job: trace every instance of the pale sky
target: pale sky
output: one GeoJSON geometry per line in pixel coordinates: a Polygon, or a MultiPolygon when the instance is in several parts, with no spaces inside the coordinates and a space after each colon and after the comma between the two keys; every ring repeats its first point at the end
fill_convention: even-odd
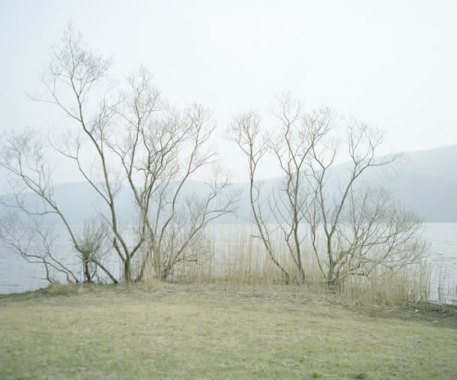
{"type": "MultiPolygon", "coordinates": [[[[428,149],[457,143],[457,0],[335,1],[219,1],[213,0],[169,1],[42,0],[38,1],[0,0],[0,131],[28,126],[40,128],[56,128],[49,109],[28,100],[27,94],[41,91],[40,76],[49,60],[53,45],[57,44],[69,20],[83,34],[87,44],[114,59],[114,72],[125,76],[143,64],[153,73],[156,83],[168,99],[180,106],[198,102],[213,110],[220,134],[236,114],[251,108],[266,112],[274,96],[286,89],[310,107],[328,105],[340,113],[363,120],[388,131],[386,151],[403,151],[428,149]]],[[[235,145],[224,143],[220,150],[229,169],[236,174],[240,163],[235,145]]]]}

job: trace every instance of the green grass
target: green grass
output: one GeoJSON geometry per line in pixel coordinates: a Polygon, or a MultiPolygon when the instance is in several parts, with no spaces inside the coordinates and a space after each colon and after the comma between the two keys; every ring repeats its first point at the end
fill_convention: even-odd
{"type": "Polygon", "coordinates": [[[188,378],[205,379],[284,378],[299,379],[325,378],[344,379],[404,379],[455,378],[457,371],[457,314],[454,309],[418,308],[409,310],[358,308],[340,304],[335,295],[314,295],[301,288],[290,286],[250,287],[217,285],[207,286],[163,284],[151,289],[138,287],[79,287],[0,297],[0,379],[7,379],[184,379],[188,378]]]}

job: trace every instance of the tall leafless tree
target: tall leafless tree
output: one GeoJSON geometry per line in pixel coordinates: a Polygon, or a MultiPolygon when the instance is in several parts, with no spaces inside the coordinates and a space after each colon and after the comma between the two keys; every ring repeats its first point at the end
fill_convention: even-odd
{"type": "Polygon", "coordinates": [[[345,136],[338,135],[338,144],[328,142],[318,149],[312,149],[312,156],[308,164],[309,179],[308,184],[313,200],[303,212],[309,227],[313,251],[319,266],[327,282],[332,285],[348,276],[354,274],[368,276],[376,266],[384,266],[393,269],[416,261],[424,252],[424,244],[418,237],[420,226],[420,219],[413,213],[405,210],[390,197],[388,192],[379,186],[362,183],[365,175],[375,168],[388,167],[398,162],[401,157],[397,154],[378,158],[376,154],[383,141],[383,132],[362,123],[354,121],[344,128],[345,136]],[[334,178],[335,159],[341,151],[349,158],[344,175],[334,178]],[[329,184],[333,182],[333,192],[329,191],[329,184]]]}
{"type": "Polygon", "coordinates": [[[275,250],[271,231],[268,225],[268,221],[265,217],[265,200],[262,196],[262,183],[258,181],[256,177],[259,163],[268,151],[267,139],[262,139],[262,133],[259,114],[251,110],[250,112],[237,116],[233,121],[230,128],[230,133],[231,137],[236,143],[246,157],[248,165],[249,185],[249,199],[252,215],[257,228],[258,234],[256,237],[261,240],[269,257],[275,265],[279,268],[285,279],[286,284],[290,282],[290,275],[287,266],[283,263],[275,250]]]}

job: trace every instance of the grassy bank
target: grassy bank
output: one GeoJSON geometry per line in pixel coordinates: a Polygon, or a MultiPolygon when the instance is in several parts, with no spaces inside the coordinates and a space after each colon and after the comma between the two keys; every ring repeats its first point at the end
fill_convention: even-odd
{"type": "Polygon", "coordinates": [[[389,309],[363,308],[341,303],[334,294],[315,295],[299,287],[274,286],[266,287],[230,286],[221,284],[209,286],[183,285],[160,285],[154,288],[96,287],[66,287],[26,294],[0,297],[0,379],[65,379],[208,378],[285,378],[386,379],[454,378],[457,371],[457,314],[455,309],[428,306],[405,309],[389,309]]]}

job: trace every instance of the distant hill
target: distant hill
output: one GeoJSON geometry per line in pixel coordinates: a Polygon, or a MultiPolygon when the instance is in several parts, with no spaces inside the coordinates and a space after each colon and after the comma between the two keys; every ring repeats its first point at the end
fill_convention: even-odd
{"type": "MultiPolygon", "coordinates": [[[[80,225],[101,213],[109,217],[109,209],[107,205],[87,182],[75,182],[55,185],[54,190],[53,199],[59,207],[63,214],[71,224],[80,225]]],[[[127,225],[134,221],[137,215],[137,210],[134,205],[133,197],[129,191],[125,187],[115,196],[115,202],[117,213],[118,223],[127,225]]],[[[201,195],[208,194],[209,186],[203,182],[189,180],[183,188],[181,201],[192,194],[196,194],[201,195]]],[[[24,198],[28,207],[40,207],[41,203],[38,197],[33,194],[27,194],[24,198]]],[[[0,197],[0,215],[13,210],[8,208],[3,207],[1,203],[12,203],[12,195],[4,195],[0,197]]],[[[62,222],[54,215],[44,217],[47,224],[59,224],[62,222]]],[[[156,210],[151,205],[151,213],[156,210]]]]}
{"type": "MultiPolygon", "coordinates": [[[[395,165],[395,170],[387,168],[380,168],[367,173],[363,180],[363,184],[375,183],[390,189],[392,196],[407,208],[414,211],[426,222],[442,222],[453,223],[457,222],[457,145],[438,148],[430,150],[407,152],[399,164],[395,165]]],[[[249,205],[247,195],[247,184],[239,186],[245,187],[243,193],[245,194],[241,204],[239,215],[245,217],[249,216],[249,205]]],[[[344,163],[333,167],[332,179],[341,178],[350,166],[344,163]]],[[[264,180],[264,187],[266,191],[277,184],[280,179],[264,180]]]]}
{"type": "MultiPolygon", "coordinates": [[[[364,179],[365,183],[370,182],[376,182],[390,189],[394,198],[398,199],[404,206],[414,211],[426,222],[457,222],[457,145],[423,151],[407,152],[405,162],[394,172],[381,169],[372,172],[364,179]]],[[[99,211],[102,211],[106,208],[87,183],[66,183],[55,186],[55,199],[69,218],[71,223],[80,224],[99,211]]],[[[218,222],[228,223],[246,222],[250,214],[247,183],[239,183],[232,186],[241,193],[238,217],[226,216],[218,222]]],[[[135,211],[132,201],[126,192],[121,192],[117,200],[122,222],[127,223],[135,217],[135,211]]],[[[207,191],[207,187],[204,183],[196,181],[188,181],[184,194],[203,194],[207,191]]],[[[333,169],[335,177],[342,175],[347,169],[347,164],[340,164],[333,169]]],[[[276,178],[263,181],[265,191],[277,184],[280,179],[276,178]]],[[[8,196],[0,196],[0,201],[8,196]]],[[[34,199],[30,197],[29,201],[33,203],[34,199]]]]}
{"type": "Polygon", "coordinates": [[[386,181],[386,185],[391,189],[394,197],[398,199],[407,207],[413,210],[427,222],[457,222],[457,145],[447,147],[432,149],[433,150],[410,152],[408,155],[409,159],[396,177],[390,178],[386,181]]]}

